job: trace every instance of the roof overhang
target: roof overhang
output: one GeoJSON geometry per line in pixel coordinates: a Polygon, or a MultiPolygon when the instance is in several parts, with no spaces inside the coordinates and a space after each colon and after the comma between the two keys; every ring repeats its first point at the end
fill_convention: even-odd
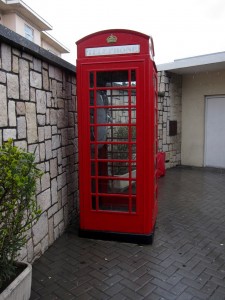
{"type": "Polygon", "coordinates": [[[41,17],[26,4],[21,0],[0,0],[0,11],[1,11],[5,14],[10,13],[12,12],[20,14],[25,19],[35,25],[40,31],[47,30],[52,30],[52,26],[46,21],[41,17]]]}
{"type": "Polygon", "coordinates": [[[180,74],[188,74],[200,72],[206,72],[224,70],[225,68],[225,52],[219,52],[217,53],[216,53],[204,55],[192,57],[182,59],[174,60],[174,62],[163,64],[161,64],[157,65],[157,70],[160,71],[169,71],[173,73],[180,74]]]}
{"type": "Polygon", "coordinates": [[[45,32],[42,31],[41,34],[42,40],[49,44],[50,45],[54,48],[61,53],[70,53],[70,50],[63,45],[50,35],[49,33],[45,32]]]}

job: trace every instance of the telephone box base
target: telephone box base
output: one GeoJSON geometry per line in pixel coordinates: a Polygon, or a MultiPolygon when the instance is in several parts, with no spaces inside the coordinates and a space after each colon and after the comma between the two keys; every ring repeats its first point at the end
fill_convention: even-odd
{"type": "Polygon", "coordinates": [[[152,244],[153,242],[154,234],[154,230],[152,233],[148,234],[136,234],[124,233],[112,232],[96,231],[79,229],[78,233],[79,237],[87,238],[92,239],[107,240],[112,241],[116,241],[128,243],[141,244],[152,244]]]}

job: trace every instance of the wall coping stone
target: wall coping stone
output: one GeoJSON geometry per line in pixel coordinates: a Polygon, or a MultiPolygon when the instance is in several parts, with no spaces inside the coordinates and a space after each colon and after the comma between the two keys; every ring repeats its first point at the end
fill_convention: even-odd
{"type": "Polygon", "coordinates": [[[76,73],[76,67],[72,64],[55,55],[47,50],[30,41],[22,36],[13,31],[6,27],[0,24],[0,41],[6,43],[23,51],[25,51],[30,54],[31,54],[36,57],[44,60],[58,67],[60,67],[74,73],[76,73]]]}

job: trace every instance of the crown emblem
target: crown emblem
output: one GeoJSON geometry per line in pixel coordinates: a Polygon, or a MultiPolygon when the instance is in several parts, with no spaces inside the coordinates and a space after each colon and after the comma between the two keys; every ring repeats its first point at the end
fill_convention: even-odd
{"type": "Polygon", "coordinates": [[[117,37],[112,34],[106,39],[107,43],[116,43],[117,41],[117,37]]]}

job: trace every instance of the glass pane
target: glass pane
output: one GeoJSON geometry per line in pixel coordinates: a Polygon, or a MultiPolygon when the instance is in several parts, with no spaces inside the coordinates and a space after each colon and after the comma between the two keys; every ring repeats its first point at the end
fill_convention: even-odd
{"type": "MultiPolygon", "coordinates": [[[[136,181],[134,180],[131,181],[127,180],[111,180],[111,193],[116,194],[136,194],[136,181]],[[131,191],[130,189],[131,186],[131,191]]],[[[121,179],[123,178],[121,175],[121,179]]]]}
{"type": "Polygon", "coordinates": [[[90,140],[93,141],[95,141],[103,143],[105,141],[107,141],[107,133],[108,129],[107,126],[103,126],[103,125],[101,126],[91,126],[90,129],[90,138],[91,136],[90,140]]]}
{"type": "Polygon", "coordinates": [[[134,178],[136,178],[136,164],[132,164],[131,176],[132,180],[134,178]]]}
{"type": "Polygon", "coordinates": [[[107,135],[107,139],[108,141],[119,142],[128,142],[128,137],[129,127],[127,126],[110,126],[108,129],[107,135]]]}
{"type": "Polygon", "coordinates": [[[92,88],[94,87],[94,73],[92,72],[90,72],[89,77],[89,87],[92,88]]]}
{"type": "MultiPolygon", "coordinates": [[[[128,173],[127,173],[123,175],[116,175],[118,176],[114,178],[116,179],[109,178],[111,179],[102,178],[98,178],[98,194],[125,194],[127,195],[132,194],[136,194],[136,178],[132,178],[132,180],[129,180],[128,175],[128,173]]],[[[93,179],[92,184],[92,193],[97,193],[96,183],[93,179]]],[[[134,169],[133,177],[134,176],[136,176],[135,171],[134,169]]]]}
{"type": "Polygon", "coordinates": [[[127,180],[111,180],[111,193],[116,194],[129,194],[129,181],[127,180]]]}
{"type": "MultiPolygon", "coordinates": [[[[136,212],[136,197],[132,197],[132,212],[136,212]]],[[[136,192],[135,193],[136,195],[136,192]]]]}
{"type": "Polygon", "coordinates": [[[96,193],[96,180],[95,179],[91,179],[91,193],[96,193]]]}
{"type": "Polygon", "coordinates": [[[136,105],[136,91],[137,90],[133,89],[131,91],[131,105],[136,105]]]}
{"type": "Polygon", "coordinates": [[[133,70],[131,72],[131,84],[132,86],[136,86],[136,72],[137,71],[133,70]]]}
{"type": "Polygon", "coordinates": [[[131,160],[134,161],[136,160],[136,144],[132,144],[131,147],[131,160]]]}
{"type": "Polygon", "coordinates": [[[99,198],[99,209],[102,210],[118,211],[123,212],[128,212],[129,210],[129,198],[125,197],[120,197],[116,196],[108,197],[102,196],[100,197],[99,198]]]}
{"type": "Polygon", "coordinates": [[[136,198],[134,197],[136,193],[136,70],[123,70],[121,71],[112,71],[90,72],[89,77],[89,85],[90,89],[89,93],[90,117],[90,152],[91,177],[92,209],[131,212],[136,211],[136,198]]]}
{"type": "Polygon", "coordinates": [[[107,92],[105,91],[100,91],[100,90],[95,93],[94,92],[92,89],[89,93],[90,102],[90,106],[105,106],[105,109],[107,109],[107,107],[109,104],[108,95],[107,97],[107,92]]]}
{"type": "Polygon", "coordinates": [[[120,123],[124,124],[128,124],[130,120],[129,119],[129,111],[128,109],[114,108],[109,108],[108,111],[108,116],[110,117],[111,123],[116,123],[116,124],[120,123]]]}
{"type": "Polygon", "coordinates": [[[129,163],[127,162],[121,162],[118,161],[114,162],[108,162],[108,170],[109,176],[113,176],[117,177],[118,176],[123,175],[123,176],[128,178],[129,176],[129,163]]]}
{"type": "Polygon", "coordinates": [[[96,196],[92,196],[92,209],[95,210],[96,210],[96,201],[97,203],[96,199],[97,197],[96,196]]]}
{"type": "MultiPolygon", "coordinates": [[[[110,159],[125,160],[129,160],[135,161],[136,159],[136,144],[135,144],[124,143],[125,142],[123,138],[117,138],[116,135],[114,139],[111,138],[113,137],[107,138],[107,143],[111,140],[116,143],[114,144],[105,144],[104,141],[101,141],[94,143],[91,144],[91,158],[110,159]],[[97,152],[97,156],[93,155],[96,150],[97,152]],[[96,148],[95,146],[96,143],[96,148]]],[[[135,137],[133,139],[135,142],[135,137]]]]}
{"type": "MultiPolygon", "coordinates": [[[[91,155],[91,159],[96,159],[96,163],[97,161],[97,159],[106,159],[108,158],[108,154],[106,153],[108,153],[107,148],[108,150],[108,145],[103,142],[102,144],[93,142],[91,145],[91,150],[90,148],[91,155]]],[[[94,161],[93,162],[94,164],[94,161]]]]}
{"type": "Polygon", "coordinates": [[[116,85],[121,87],[126,86],[128,86],[128,70],[124,70],[120,71],[103,71],[97,72],[97,87],[112,87],[116,85]]]}
{"type": "Polygon", "coordinates": [[[35,40],[34,39],[34,30],[29,26],[25,24],[24,28],[25,34],[24,36],[26,36],[24,37],[31,41],[35,40]]]}
{"type": "Polygon", "coordinates": [[[136,123],[136,109],[131,109],[131,123],[136,123]]]}
{"type": "Polygon", "coordinates": [[[127,89],[111,89],[113,90],[109,90],[107,94],[109,101],[109,105],[114,106],[128,106],[129,104],[129,94],[127,89]]]}
{"type": "Polygon", "coordinates": [[[136,126],[109,126],[107,132],[107,141],[117,142],[121,142],[121,143],[130,141],[135,142],[136,140],[136,126]]]}
{"type": "Polygon", "coordinates": [[[109,105],[114,106],[121,106],[136,105],[136,90],[132,89],[130,95],[129,92],[127,89],[112,89],[107,91],[108,103],[109,105]]]}
{"type": "Polygon", "coordinates": [[[111,159],[125,160],[129,159],[129,144],[109,144],[108,147],[108,158],[111,159]]]}
{"type": "Polygon", "coordinates": [[[131,138],[132,142],[136,142],[136,126],[131,126],[130,130],[131,138]]]}

